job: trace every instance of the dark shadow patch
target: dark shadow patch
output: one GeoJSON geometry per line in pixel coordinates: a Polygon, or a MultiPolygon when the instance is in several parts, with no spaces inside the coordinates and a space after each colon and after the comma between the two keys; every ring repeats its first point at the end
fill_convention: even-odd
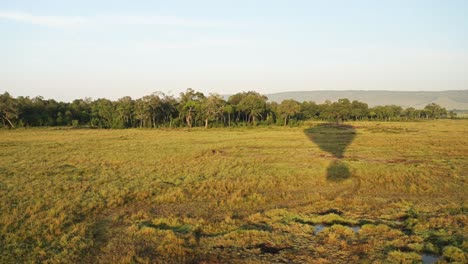
{"type": "Polygon", "coordinates": [[[344,157],[345,148],[346,149],[354,139],[356,134],[355,130],[353,126],[340,124],[328,123],[320,124],[308,129],[304,130],[304,132],[309,138],[313,142],[319,146],[322,150],[332,154],[335,157],[340,159],[344,157]]]}
{"type": "Polygon", "coordinates": [[[327,179],[330,181],[341,181],[349,178],[351,174],[347,165],[340,160],[344,157],[344,152],[354,139],[356,135],[355,129],[353,126],[333,123],[327,123],[323,124],[320,124],[308,129],[305,129],[304,132],[311,141],[319,146],[320,149],[333,155],[337,160],[333,161],[327,169],[327,179]]]}
{"type": "Polygon", "coordinates": [[[171,230],[175,233],[183,234],[187,234],[191,232],[192,231],[192,227],[188,225],[172,226],[169,225],[165,223],[154,224],[150,221],[144,221],[139,224],[139,228],[142,229],[140,228],[146,227],[153,228],[161,230],[171,230]]]}
{"type": "Polygon", "coordinates": [[[200,158],[204,158],[214,156],[224,156],[228,154],[225,150],[219,149],[206,149],[208,150],[203,150],[200,154],[195,157],[200,158]]]}
{"type": "Polygon", "coordinates": [[[350,177],[352,175],[351,174],[347,165],[339,160],[334,160],[329,166],[327,169],[327,180],[332,181],[339,181],[344,180],[350,177]]]}
{"type": "Polygon", "coordinates": [[[245,224],[240,227],[239,230],[249,230],[266,231],[270,232],[274,229],[272,227],[266,224],[262,223],[248,223],[250,224],[245,224]]]}
{"type": "Polygon", "coordinates": [[[263,243],[263,244],[258,245],[258,248],[260,248],[261,252],[265,254],[279,254],[280,252],[281,251],[285,249],[284,247],[280,247],[274,246],[271,244],[267,243],[263,243]]]}
{"type": "Polygon", "coordinates": [[[212,148],[211,152],[213,155],[220,154],[224,154],[224,151],[223,150],[213,149],[212,148]]]}
{"type": "Polygon", "coordinates": [[[318,215],[322,215],[335,214],[340,216],[343,215],[343,212],[337,209],[328,209],[330,210],[323,211],[319,213],[318,214],[318,215]]]}
{"type": "Polygon", "coordinates": [[[77,170],[78,169],[74,166],[69,164],[66,164],[62,165],[55,167],[59,170],[67,172],[73,172],[77,170]]]}

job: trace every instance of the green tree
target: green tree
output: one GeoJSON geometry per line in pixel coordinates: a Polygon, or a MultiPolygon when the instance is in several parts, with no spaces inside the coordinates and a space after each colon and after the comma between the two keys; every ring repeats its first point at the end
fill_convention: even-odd
{"type": "Polygon", "coordinates": [[[201,106],[201,102],[205,97],[203,93],[194,91],[193,89],[189,88],[188,88],[185,93],[181,93],[180,96],[180,114],[184,116],[185,118],[186,123],[189,128],[192,128],[194,119],[197,114],[200,114],[201,106]]]}
{"type": "Polygon", "coordinates": [[[72,113],[74,119],[78,120],[80,124],[87,124],[90,122],[92,109],[91,108],[92,101],[89,97],[84,99],[77,99],[72,102],[69,106],[70,109],[72,113]]]}
{"type": "Polygon", "coordinates": [[[60,126],[64,125],[65,124],[63,114],[60,112],[58,112],[56,120],[56,124],[60,126]]]}
{"type": "Polygon", "coordinates": [[[211,95],[203,99],[201,106],[201,110],[203,115],[205,124],[205,128],[208,128],[208,124],[210,120],[211,121],[218,119],[222,114],[224,109],[225,103],[225,102],[220,96],[215,94],[211,94],[211,95]]]}
{"type": "Polygon", "coordinates": [[[12,97],[9,93],[5,92],[5,93],[0,95],[0,116],[5,125],[5,121],[8,123],[11,128],[15,128],[14,121],[19,116],[19,112],[18,103],[16,99],[12,97]]]}
{"type": "Polygon", "coordinates": [[[312,119],[319,117],[320,113],[320,108],[315,102],[309,101],[305,101],[301,103],[301,107],[300,114],[301,119],[305,120],[312,119]]]}
{"type": "Polygon", "coordinates": [[[147,122],[150,118],[150,108],[149,103],[148,101],[143,99],[144,98],[140,98],[135,101],[134,109],[135,119],[139,121],[139,127],[146,127],[147,122]]]}
{"type": "Polygon", "coordinates": [[[435,103],[431,103],[431,104],[426,105],[424,109],[425,110],[427,114],[427,118],[437,119],[442,117],[446,117],[447,115],[447,110],[439,105],[435,103]]]}
{"type": "Polygon", "coordinates": [[[417,114],[417,112],[415,108],[411,107],[407,108],[403,111],[404,118],[405,116],[406,118],[407,119],[415,119],[417,114]]]}
{"type": "Polygon", "coordinates": [[[135,103],[130,96],[126,96],[121,98],[116,102],[116,109],[118,117],[123,123],[125,127],[129,127],[133,126],[133,118],[135,103]]]}
{"type": "Polygon", "coordinates": [[[331,104],[329,108],[330,118],[337,121],[338,122],[348,120],[351,114],[351,111],[352,107],[350,101],[347,99],[339,99],[338,101],[331,104]]]}
{"type": "Polygon", "coordinates": [[[93,116],[97,118],[99,121],[99,125],[100,127],[109,128],[115,127],[114,122],[114,118],[116,114],[113,103],[110,100],[106,99],[99,99],[95,101],[94,100],[92,107],[92,112],[93,116]]]}
{"type": "Polygon", "coordinates": [[[232,105],[228,104],[227,103],[224,107],[223,111],[227,114],[228,118],[228,127],[231,127],[231,116],[234,111],[234,107],[232,105]]]}
{"type": "Polygon", "coordinates": [[[148,102],[149,107],[150,111],[150,120],[152,128],[157,126],[157,121],[161,121],[164,120],[164,116],[163,118],[164,112],[164,103],[160,96],[164,97],[164,94],[161,92],[157,92],[145,97],[148,102]]]}
{"type": "Polygon", "coordinates": [[[247,115],[247,119],[246,121],[255,125],[256,123],[257,118],[261,118],[266,109],[266,102],[268,99],[267,97],[258,93],[254,92],[247,92],[246,94],[241,100],[238,105],[238,109],[243,112],[247,115]]]}
{"type": "Polygon", "coordinates": [[[172,127],[172,123],[175,117],[176,118],[178,114],[178,102],[174,97],[163,94],[162,101],[162,110],[163,114],[164,122],[169,123],[169,127],[172,127]]]}
{"type": "Polygon", "coordinates": [[[368,115],[368,105],[365,103],[364,103],[354,100],[351,104],[350,116],[355,120],[361,120],[368,115]]]}
{"type": "Polygon", "coordinates": [[[299,113],[301,109],[301,105],[296,101],[291,99],[289,100],[283,100],[280,105],[279,103],[278,110],[280,116],[284,118],[284,124],[285,128],[288,123],[288,118],[292,117],[298,113],[299,113]]]}

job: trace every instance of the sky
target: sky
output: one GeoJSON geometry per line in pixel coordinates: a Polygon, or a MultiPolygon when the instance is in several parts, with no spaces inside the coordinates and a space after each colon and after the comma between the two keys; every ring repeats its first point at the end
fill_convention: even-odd
{"type": "Polygon", "coordinates": [[[232,0],[163,1],[93,0],[0,0],[0,93],[7,91],[14,96],[41,96],[66,101],[84,97],[117,99],[124,96],[140,97],[159,91],[176,96],[188,87],[207,93],[230,94],[242,91],[254,90],[264,94],[291,91],[332,90],[392,90],[427,91],[468,89],[468,0],[352,0],[303,0],[232,0]]]}

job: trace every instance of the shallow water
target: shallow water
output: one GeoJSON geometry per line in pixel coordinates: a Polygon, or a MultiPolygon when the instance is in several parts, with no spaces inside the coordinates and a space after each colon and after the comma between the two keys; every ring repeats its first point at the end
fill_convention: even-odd
{"type": "Polygon", "coordinates": [[[318,224],[314,226],[314,233],[315,235],[321,232],[325,227],[326,226],[322,224],[318,224]]]}
{"type": "MultiPolygon", "coordinates": [[[[314,233],[315,235],[321,232],[326,226],[327,228],[327,225],[321,224],[316,224],[314,227],[314,233]]],[[[361,228],[361,226],[346,226],[352,229],[355,233],[358,233],[361,228]]]]}
{"type": "Polygon", "coordinates": [[[356,233],[358,233],[361,228],[361,226],[350,226],[351,229],[356,233]]]}
{"type": "Polygon", "coordinates": [[[440,257],[439,256],[431,254],[423,253],[422,255],[421,253],[422,259],[422,263],[425,264],[432,264],[438,262],[436,261],[440,259],[440,257]]]}

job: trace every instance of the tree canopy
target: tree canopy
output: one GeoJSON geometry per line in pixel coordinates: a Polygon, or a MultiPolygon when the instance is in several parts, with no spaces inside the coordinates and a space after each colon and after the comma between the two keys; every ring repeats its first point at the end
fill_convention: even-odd
{"type": "Polygon", "coordinates": [[[270,102],[266,96],[253,91],[243,92],[232,95],[226,100],[219,95],[213,94],[207,95],[189,88],[177,98],[158,92],[136,99],[126,96],[114,101],[102,98],[94,100],[88,98],[75,100],[70,103],[66,102],[59,102],[41,97],[13,97],[7,92],[0,94],[0,126],[12,128],[17,127],[48,126],[84,126],[104,128],[129,128],[134,127],[147,128],[170,127],[186,127],[191,128],[195,126],[205,127],[222,126],[248,126],[278,124],[283,126],[298,124],[306,120],[348,121],[355,120],[373,120],[388,121],[447,118],[453,118],[456,114],[434,103],[429,104],[422,109],[416,109],[411,107],[404,109],[400,106],[393,105],[377,106],[371,108],[365,103],[344,98],[335,102],[327,101],[321,104],[310,101],[299,102],[291,99],[285,100],[280,103],[270,102]]]}

